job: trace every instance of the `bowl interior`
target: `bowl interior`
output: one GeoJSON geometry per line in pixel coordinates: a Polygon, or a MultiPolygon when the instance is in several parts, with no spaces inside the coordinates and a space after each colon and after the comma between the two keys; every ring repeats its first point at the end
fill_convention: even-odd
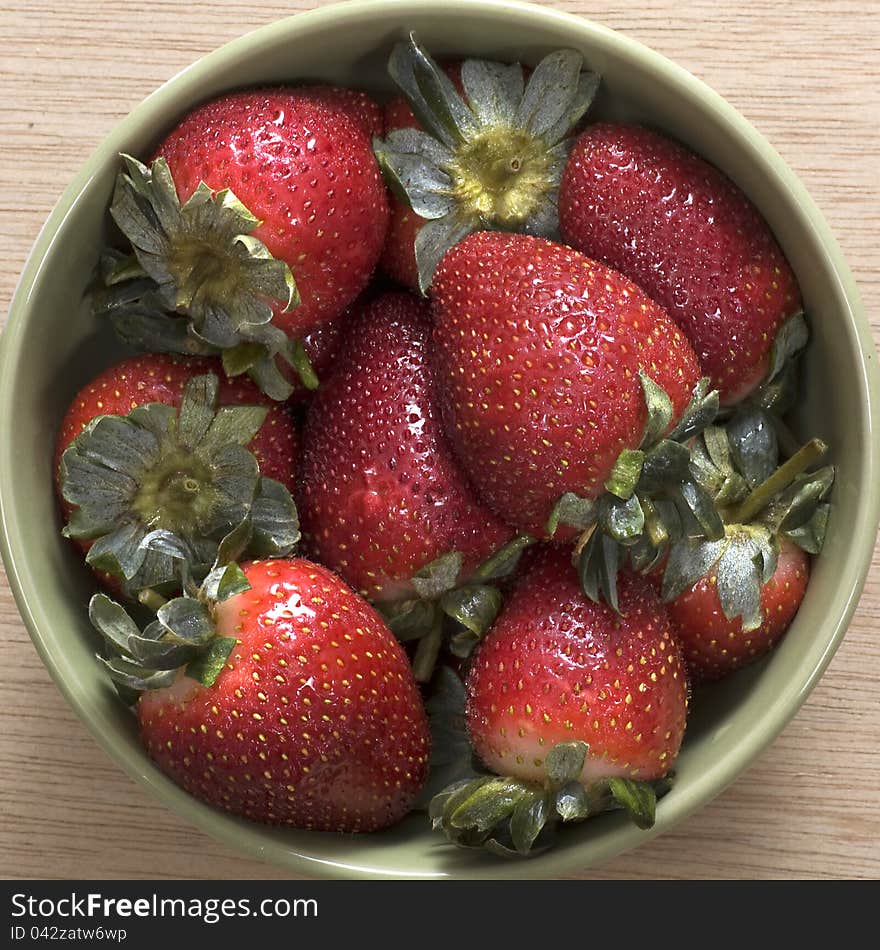
{"type": "Polygon", "coordinates": [[[716,794],[764,749],[793,715],[837,647],[859,595],[872,551],[878,516],[876,492],[877,446],[871,428],[877,407],[876,356],[852,278],[824,222],[799,183],[765,141],[737,113],[689,74],[638,44],[584,20],[537,7],[493,2],[413,2],[346,3],[282,21],[236,41],[199,62],[149,97],[101,145],[65,193],[34,247],[12,306],[0,356],[0,500],[6,565],[18,603],[36,645],[62,691],[110,755],[168,805],[208,832],[252,854],[309,876],[528,877],[558,876],[600,861],[661,832],[716,794]],[[693,697],[691,719],[673,790],[661,803],[653,832],[640,832],[612,814],[568,830],[558,848],[529,862],[511,863],[453,850],[429,830],[424,815],[413,815],[393,831],[361,838],[268,829],[222,815],[188,797],[155,769],[140,747],[131,716],[122,706],[94,660],[95,639],[84,609],[93,586],[90,574],[60,536],[50,461],[57,427],[70,398],[91,375],[121,352],[107,327],[98,327],[83,305],[83,294],[107,232],[107,210],[120,150],[146,157],[150,148],[187,108],[225,89],[261,83],[326,80],[388,93],[385,60],[392,43],[413,28],[434,54],[470,54],[530,62],[557,47],[575,47],[604,78],[594,115],[644,121],[678,137],[729,174],[762,210],[778,237],[801,283],[814,338],[805,366],[803,396],[793,419],[796,432],[824,437],[832,447],[838,473],[827,543],[794,626],[769,659],[693,697]]]}

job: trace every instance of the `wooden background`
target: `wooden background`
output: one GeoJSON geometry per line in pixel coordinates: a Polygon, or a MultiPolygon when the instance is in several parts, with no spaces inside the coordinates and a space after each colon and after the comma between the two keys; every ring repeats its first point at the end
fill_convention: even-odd
{"type": "MultiPolygon", "coordinates": [[[[557,2],[545,4],[592,18],[631,35],[685,66],[721,93],[766,135],[804,182],[831,224],[857,277],[876,336],[880,340],[880,210],[877,169],[880,165],[880,33],[877,0],[740,0],[605,0],[557,2]]],[[[39,228],[70,178],[105,134],[146,94],[209,50],[264,23],[316,6],[320,0],[212,0],[129,2],[118,0],[0,0],[0,322],[4,321],[15,283],[39,228]]],[[[841,648],[799,715],[757,763],[722,795],[673,831],[607,864],[572,876],[583,878],[880,878],[880,643],[880,561],[877,551],[859,609],[841,648]]],[[[266,878],[290,876],[266,864],[246,859],[198,833],[153,801],[102,752],[51,683],[22,625],[4,577],[0,574],[0,874],[5,878],[266,878]]]]}

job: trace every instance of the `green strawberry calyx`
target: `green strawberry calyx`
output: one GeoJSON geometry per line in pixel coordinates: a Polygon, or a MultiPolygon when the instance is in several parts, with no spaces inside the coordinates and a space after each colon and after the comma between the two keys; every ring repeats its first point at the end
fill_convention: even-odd
{"type": "Polygon", "coordinates": [[[657,799],[671,787],[671,777],[648,783],[615,776],[584,784],[579,780],[590,748],[583,741],[559,743],[549,750],[544,762],[546,775],[544,782],[528,782],[514,777],[484,774],[459,779],[434,796],[428,807],[434,830],[443,832],[450,841],[459,847],[484,849],[503,857],[514,858],[534,855],[552,846],[558,825],[580,822],[601,813],[616,809],[623,809],[639,828],[648,829],[655,824],[657,799]]]}
{"type": "Polygon", "coordinates": [[[182,594],[168,601],[154,590],[142,591],[139,600],[155,617],[142,628],[124,607],[103,593],[94,594],[89,603],[89,617],[93,627],[102,635],[105,650],[97,656],[107,670],[120,695],[131,705],[143,691],[168,687],[182,674],[211,688],[223,669],[238,639],[220,636],[215,617],[215,607],[231,597],[250,589],[250,584],[236,560],[247,548],[253,530],[249,517],[227,535],[219,547],[215,561],[199,585],[190,572],[185,547],[168,542],[167,550],[176,560],[182,594]]]}
{"type": "Polygon", "coordinates": [[[778,418],[792,408],[796,401],[799,363],[809,341],[809,328],[803,311],[797,311],[786,319],[778,329],[770,350],[768,371],[760,385],[739,404],[726,408],[724,414],[734,413],[749,407],[764,409],[778,418]]]}
{"type": "Polygon", "coordinates": [[[91,566],[114,577],[128,596],[135,598],[138,591],[174,582],[179,557],[184,556],[192,571],[204,573],[215,560],[224,538],[240,524],[248,523],[248,555],[281,556],[290,552],[300,538],[297,511],[287,487],[262,475],[256,458],[246,447],[262,426],[268,410],[260,406],[218,406],[219,379],[210,373],[187,380],[179,410],[164,403],[151,403],[134,408],[127,416],[107,415],[95,417],[65,450],[60,461],[59,480],[62,497],[72,509],[62,533],[68,538],[93,541],[85,558],[91,566]]]}
{"type": "Polygon", "coordinates": [[[691,467],[706,492],[712,495],[725,521],[724,536],[713,539],[697,536],[680,536],[670,545],[663,575],[662,598],[670,603],[705,576],[713,577],[723,614],[730,620],[740,618],[744,632],[757,629],[762,624],[761,591],[776,571],[781,543],[788,540],[810,554],[818,554],[822,549],[831,506],[827,499],[835,480],[834,466],[811,467],[828,451],[824,441],[812,438],[780,464],[777,433],[770,415],[761,409],[744,409],[724,427],[707,427],[694,447],[691,467]]]}
{"type": "Polygon", "coordinates": [[[428,223],[419,230],[414,249],[421,291],[426,294],[440,259],[450,247],[472,232],[493,229],[553,237],[558,233],[557,195],[562,172],[571,147],[571,133],[590,107],[601,80],[595,72],[584,71],[582,55],[572,50],[557,50],[543,58],[527,79],[522,65],[467,59],[460,68],[464,96],[411,33],[407,42],[394,46],[387,68],[424,129],[399,128],[374,141],[374,150],[387,184],[395,194],[428,223]]]}
{"type": "Polygon", "coordinates": [[[462,578],[463,557],[460,552],[454,551],[441,556],[418,570],[411,579],[416,597],[376,605],[394,634],[401,642],[418,641],[412,667],[417,680],[424,683],[431,679],[440,653],[444,646],[454,657],[467,658],[494,622],[502,606],[502,594],[496,584],[513,573],[524,550],[536,541],[528,535],[522,533],[503,545],[480,565],[467,578],[462,578]]]}
{"type": "Polygon", "coordinates": [[[718,391],[709,389],[709,380],[705,376],[696,383],[690,401],[673,427],[673,404],[667,393],[644,370],[638,373],[647,410],[646,423],[638,449],[622,449],[598,498],[584,498],[571,491],[563,495],[554,506],[545,529],[551,539],[563,523],[581,532],[572,553],[584,593],[593,600],[604,599],[613,609],[618,610],[616,576],[621,565],[630,557],[639,569],[646,569],[662,557],[670,540],[685,534],[717,539],[724,535],[723,521],[713,498],[693,475],[689,443],[712,422],[719,409],[718,391]]]}
{"type": "Polygon", "coordinates": [[[654,825],[657,799],[672,787],[672,775],[650,782],[608,777],[584,784],[581,778],[590,747],[583,741],[562,742],[550,749],[544,760],[544,781],[528,781],[489,772],[475,754],[467,726],[466,709],[467,693],[461,678],[448,666],[439,666],[432,678],[426,703],[431,733],[431,754],[429,776],[415,807],[427,811],[434,830],[443,833],[450,842],[462,848],[482,849],[507,858],[530,857],[554,845],[558,828],[612,810],[623,809],[638,826],[646,830],[654,825]]]}
{"type": "Polygon", "coordinates": [[[95,294],[94,311],[109,315],[127,342],[173,352],[221,354],[228,375],[249,374],[271,398],[286,399],[294,389],[278,364],[287,364],[299,373],[307,387],[314,377],[303,349],[272,323],[273,305],[287,311],[299,303],[298,291],[288,264],[275,258],[252,233],[261,223],[228,188],[214,193],[203,181],[187,201],[181,204],[168,164],[161,156],[148,167],[128,154],[121,155],[123,166],[117,177],[110,214],[133,248],[130,255],[107,255],[102,262],[103,287],[95,294]]]}

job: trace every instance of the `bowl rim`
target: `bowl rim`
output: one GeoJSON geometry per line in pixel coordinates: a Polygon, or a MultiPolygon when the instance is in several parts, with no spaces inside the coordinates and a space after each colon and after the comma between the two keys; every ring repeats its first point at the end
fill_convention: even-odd
{"type": "MultiPolygon", "coordinates": [[[[456,7],[491,16],[550,22],[621,55],[646,62],[678,92],[712,109],[767,173],[779,181],[801,213],[804,225],[813,231],[837,282],[837,293],[849,312],[848,330],[854,337],[860,387],[865,397],[866,426],[870,437],[861,458],[861,484],[876,484],[880,466],[880,441],[873,435],[880,405],[880,380],[873,338],[853,275],[828,224],[803,185],[767,140],[731,105],[703,81],[662,54],[632,38],[585,17],[519,0],[445,0],[442,4],[413,0],[346,0],[280,18],[228,42],[193,62],[154,90],[117,123],[73,177],[40,230],[18,280],[0,340],[0,433],[13,431],[8,412],[18,354],[22,351],[30,299],[62,223],[85,193],[98,165],[175,97],[197,91],[203,79],[214,76],[225,62],[251,56],[264,45],[276,45],[306,29],[321,30],[343,20],[349,29],[355,20],[393,12],[398,18],[431,16],[441,6],[445,16],[456,7]]],[[[870,565],[880,514],[880,492],[864,499],[863,524],[874,531],[863,531],[848,560],[857,564],[844,589],[845,600],[821,655],[794,690],[782,690],[765,713],[761,739],[742,745],[699,776],[658,814],[657,824],[648,832],[626,829],[613,836],[614,844],[596,844],[591,861],[586,866],[577,846],[554,852],[550,861],[488,863],[459,871],[410,871],[330,861],[286,847],[281,855],[271,853],[258,829],[248,829],[185,794],[165,777],[144,772],[142,754],[125,750],[108,735],[95,711],[85,707],[71,686],[72,667],[42,634],[39,597],[29,580],[21,526],[7,496],[14,454],[5,440],[0,440],[0,549],[16,604],[36,649],[60,691],[109,757],[164,804],[191,824],[239,852],[296,871],[321,877],[422,877],[531,878],[538,862],[553,875],[584,868],[627,851],[666,831],[714,797],[757,758],[784,729],[818,681],[839,646],[858,603],[870,565]]]]}

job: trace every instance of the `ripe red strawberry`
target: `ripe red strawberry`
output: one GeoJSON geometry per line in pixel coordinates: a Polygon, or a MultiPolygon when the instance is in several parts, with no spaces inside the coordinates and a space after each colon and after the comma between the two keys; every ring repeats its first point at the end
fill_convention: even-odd
{"type": "Polygon", "coordinates": [[[691,467],[707,492],[713,496],[725,521],[723,533],[713,539],[684,535],[675,539],[657,565],[646,567],[667,605],[694,682],[716,680],[762,656],[773,647],[791,624],[806,590],[810,572],[809,555],[822,551],[830,507],[828,499],[835,479],[834,466],[813,467],[829,449],[821,439],[811,439],[789,456],[780,458],[777,432],[772,416],[760,409],[740,409],[722,426],[706,427],[690,450],[691,467]]]}
{"type": "Polygon", "coordinates": [[[677,641],[681,644],[691,681],[697,683],[717,680],[754,661],[770,651],[778,642],[791,624],[806,591],[810,572],[809,555],[798,546],[782,537],[776,570],[760,587],[760,616],[754,629],[739,616],[729,619],[725,615],[719,595],[718,563],[713,564],[693,585],[666,603],[677,641]]]}
{"type": "Polygon", "coordinates": [[[196,565],[212,561],[221,538],[251,512],[256,538],[251,553],[288,553],[300,535],[290,491],[294,484],[299,441],[296,425],[287,407],[264,396],[248,378],[227,379],[218,360],[179,357],[167,354],[146,354],[128,358],[106,369],[77,393],[62,421],[56,444],[55,481],[66,520],[65,532],[87,555],[87,560],[103,583],[115,592],[135,595],[140,588],[167,583],[175,577],[174,565],[167,553],[145,553],[140,546],[150,532],[161,531],[174,535],[196,565]],[[257,515],[258,498],[263,515],[257,515]]]}
{"type": "Polygon", "coordinates": [[[542,537],[555,502],[568,491],[593,499],[601,493],[620,451],[639,447],[648,414],[638,372],[645,371],[671,398],[673,421],[682,413],[700,373],[690,345],[658,305],[624,276],[568,248],[540,238],[486,231],[467,237],[446,254],[435,274],[432,295],[435,340],[446,429],[460,463],[483,499],[501,516],[521,530],[542,537]]]}
{"type": "Polygon", "coordinates": [[[670,589],[670,578],[666,579],[666,603],[676,636],[683,649],[689,677],[694,684],[718,680],[769,653],[790,626],[805,594],[810,575],[810,559],[807,553],[784,537],[780,538],[778,559],[769,578],[752,577],[751,562],[756,558],[755,529],[737,525],[727,527],[727,537],[714,551],[717,557],[700,578],[681,591],[670,589]],[[745,591],[755,585],[755,617],[743,616],[745,591]],[[737,561],[743,564],[737,572],[737,561]]]}
{"type": "Polygon", "coordinates": [[[408,41],[394,45],[387,69],[407,101],[393,100],[386,110],[386,137],[373,145],[390,190],[402,200],[396,204],[381,265],[393,278],[427,293],[436,267],[446,251],[469,233],[485,230],[525,233],[550,237],[558,232],[557,196],[560,178],[573,137],[572,133],[591,104],[599,83],[598,75],[583,69],[583,58],[574,50],[557,50],[547,55],[531,70],[519,64],[470,59],[438,65],[410,33],[408,41]]]}
{"type": "Polygon", "coordinates": [[[286,313],[274,307],[274,323],[295,337],[339,315],[367,284],[377,262],[385,236],[388,213],[386,196],[364,128],[327,101],[326,92],[314,97],[307,91],[280,87],[227,94],[191,111],[154,151],[167,162],[181,202],[187,201],[203,180],[214,192],[228,188],[261,223],[253,232],[274,257],[290,265],[301,302],[286,313]]]}
{"type": "Polygon", "coordinates": [[[768,226],[744,193],[717,169],[669,137],[640,126],[600,122],[587,128],[578,138],[562,177],[559,195],[560,229],[564,242],[626,274],[667,310],[692,343],[703,369],[720,392],[722,403],[735,403],[754,389],[768,373],[773,341],[785,320],[803,309],[797,281],[768,226]]]}
{"type": "Polygon", "coordinates": [[[431,360],[429,305],[408,293],[388,291],[362,307],[349,323],[347,336],[333,372],[310,401],[304,429],[298,508],[310,553],[370,599],[385,601],[413,595],[410,578],[428,564],[454,550],[463,556],[461,580],[513,534],[512,529],[482,505],[456,464],[442,430],[431,360]]]}
{"type": "Polygon", "coordinates": [[[259,463],[262,474],[278,481],[293,491],[298,454],[298,432],[288,409],[264,396],[249,378],[241,377],[226,378],[218,360],[199,358],[186,358],[170,354],[141,354],[121,361],[104,370],[81,389],[72,400],[61,424],[56,445],[55,472],[64,451],[89,422],[101,415],[125,415],[137,406],[153,402],[180,407],[185,384],[195,376],[207,373],[216,373],[220,380],[219,401],[221,405],[259,405],[267,408],[267,418],[249,446],[259,463]]]}
{"type": "Polygon", "coordinates": [[[229,375],[248,373],[265,392],[281,402],[291,395],[288,366],[294,368],[308,387],[316,385],[300,338],[340,315],[369,282],[381,252],[388,221],[388,200],[369,139],[382,120],[377,104],[360,92],[322,87],[268,87],[225,94],[190,111],[156,148],[150,167],[125,154],[109,211],[133,249],[132,257],[113,250],[105,254],[97,311],[111,314],[123,339],[144,349],[207,355],[221,353],[229,375]]]}
{"type": "Polygon", "coordinates": [[[650,781],[666,775],[675,762],[685,732],[688,692],[684,664],[666,611],[648,581],[625,571],[619,578],[619,615],[606,604],[590,601],[581,591],[567,550],[547,547],[535,555],[476,654],[466,682],[468,731],[477,754],[493,772],[533,781],[545,780],[544,759],[557,743],[582,741],[589,747],[579,779],[585,784],[613,776],[650,781]]]}
{"type": "MultiPolygon", "coordinates": [[[[302,559],[260,561],[242,565],[245,589],[199,615],[209,638],[206,654],[222,646],[227,655],[211,662],[195,660],[200,669],[186,668],[190,674],[146,670],[140,676],[160,687],[142,692],[137,704],[141,741],[160,769],[194,797],[244,818],[275,825],[341,832],[367,832],[395,824],[410,810],[426,778],[430,740],[424,708],[404,651],[375,610],[326,568],[302,559]]],[[[90,612],[99,629],[122,625],[111,601],[95,598],[90,612]]],[[[118,682],[135,683],[136,672],[124,678],[135,658],[125,655],[125,640],[117,635],[113,641],[123,656],[107,663],[118,682]]],[[[173,609],[164,620],[173,629],[173,609]]]]}

